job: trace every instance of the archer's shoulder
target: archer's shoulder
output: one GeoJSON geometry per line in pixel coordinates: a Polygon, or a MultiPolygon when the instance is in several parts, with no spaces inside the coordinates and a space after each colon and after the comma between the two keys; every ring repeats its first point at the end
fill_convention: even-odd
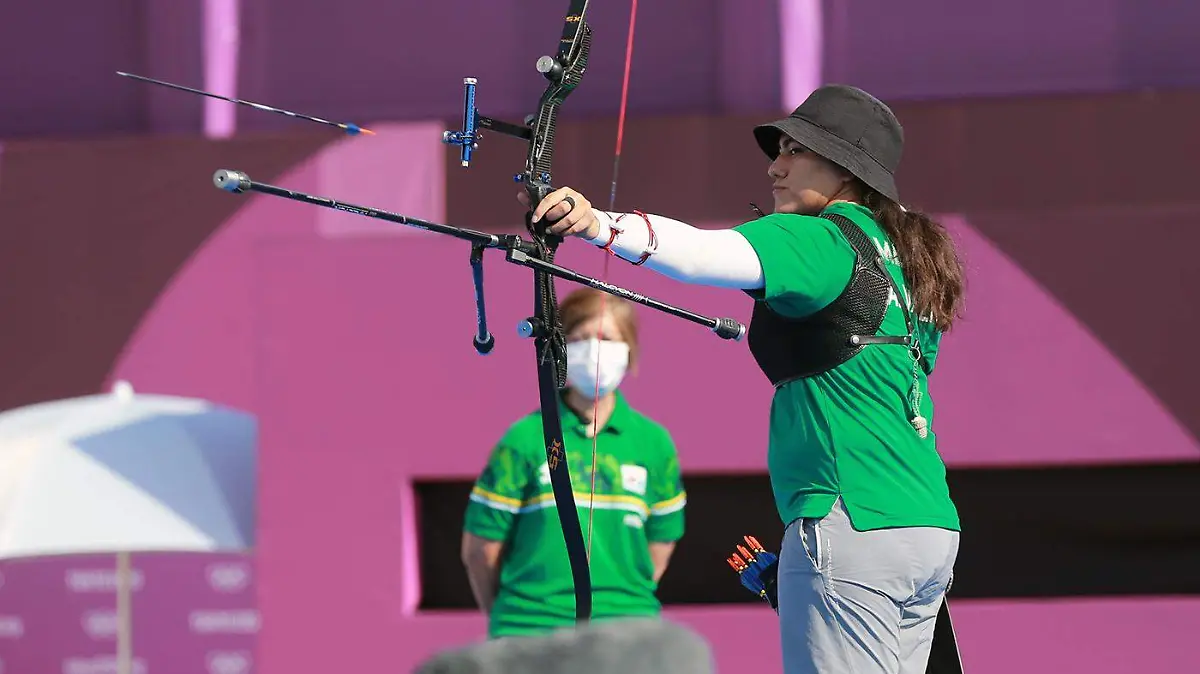
{"type": "Polygon", "coordinates": [[[766,215],[733,228],[753,243],[769,244],[784,239],[799,239],[808,240],[817,237],[837,242],[843,240],[843,236],[837,225],[826,217],[786,213],[776,213],[766,215]]]}
{"type": "Polygon", "coordinates": [[[787,228],[794,227],[813,226],[822,227],[831,223],[828,219],[816,216],[790,213],[771,213],[759,217],[736,226],[735,229],[759,227],[780,227],[787,228]]]}

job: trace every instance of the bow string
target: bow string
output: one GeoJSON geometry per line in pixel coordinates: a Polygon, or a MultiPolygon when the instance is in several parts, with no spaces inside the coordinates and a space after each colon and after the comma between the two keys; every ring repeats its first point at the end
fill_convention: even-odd
{"type": "MultiPolygon", "coordinates": [[[[632,0],[631,6],[622,83],[622,91],[619,107],[611,184],[608,207],[609,212],[615,211],[617,189],[627,105],[638,4],[638,0],[632,0]]],[[[593,396],[591,478],[589,494],[588,523],[588,536],[587,545],[589,560],[592,541],[596,479],[596,469],[598,457],[599,421],[599,390],[601,354],[603,347],[603,339],[597,345],[596,386],[593,396]]],[[[602,278],[607,283],[609,276],[609,263],[612,255],[604,255],[602,278]]],[[[600,312],[602,317],[607,317],[607,306],[608,294],[602,294],[600,312]]]]}

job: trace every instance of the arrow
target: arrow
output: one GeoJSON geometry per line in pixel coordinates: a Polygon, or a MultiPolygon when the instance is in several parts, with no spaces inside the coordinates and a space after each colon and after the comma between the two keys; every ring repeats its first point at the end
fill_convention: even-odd
{"type": "Polygon", "coordinates": [[[205,96],[270,112],[274,112],[296,118],[303,119],[343,129],[348,135],[357,135],[361,134],[374,135],[375,132],[351,123],[339,123],[254,102],[231,98],[208,92],[139,75],[118,71],[117,75],[187,92],[205,96]]]}

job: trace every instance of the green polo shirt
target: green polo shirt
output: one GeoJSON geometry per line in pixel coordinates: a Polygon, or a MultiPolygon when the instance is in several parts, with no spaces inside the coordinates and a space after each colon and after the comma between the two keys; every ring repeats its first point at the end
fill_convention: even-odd
{"type": "MultiPolygon", "coordinates": [[[[918,336],[928,363],[919,373],[920,410],[931,426],[927,438],[921,439],[911,427],[909,398],[914,367],[906,348],[892,345],[869,345],[850,360],[823,374],[787,383],[775,391],[770,409],[768,466],[778,512],[785,524],[802,517],[823,518],[840,496],[855,527],[860,530],[907,526],[930,526],[959,530],[959,518],[948,491],[945,466],[937,451],[933,404],[926,381],[936,361],[941,335],[928,321],[918,321],[918,336]]],[[[771,214],[737,227],[757,252],[764,271],[765,288],[750,294],[784,316],[803,317],[821,309],[840,296],[850,278],[856,253],[836,225],[825,218],[788,214],[771,214]]],[[[907,288],[891,242],[864,206],[841,202],[830,205],[824,212],[843,215],[863,229],[875,243],[910,308],[907,288]]],[[[893,296],[878,334],[902,335],[907,331],[898,299],[893,296]]]]}
{"type": "MultiPolygon", "coordinates": [[[[667,429],[630,407],[618,390],[613,415],[598,435],[590,568],[593,593],[593,622],[616,618],[657,616],[661,610],[648,543],[677,541],[683,536],[685,496],[675,445],[667,429]]],[[[489,637],[541,634],[575,624],[575,600],[569,561],[547,467],[540,410],[513,423],[495,447],[471,494],[465,517],[464,530],[481,538],[506,542],[501,561],[498,592],[489,619],[489,637]]],[[[576,504],[586,541],[591,484],[592,439],[587,436],[590,426],[564,404],[560,403],[565,445],[576,504]]]]}

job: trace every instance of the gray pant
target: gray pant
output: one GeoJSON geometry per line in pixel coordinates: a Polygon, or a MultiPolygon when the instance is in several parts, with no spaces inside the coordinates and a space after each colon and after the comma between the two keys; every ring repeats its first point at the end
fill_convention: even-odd
{"type": "Polygon", "coordinates": [[[924,674],[929,655],[936,615],[950,583],[959,543],[959,533],[929,526],[868,531],[854,531],[840,499],[826,518],[794,520],[785,530],[779,561],[778,594],[784,674],[924,674]]]}

